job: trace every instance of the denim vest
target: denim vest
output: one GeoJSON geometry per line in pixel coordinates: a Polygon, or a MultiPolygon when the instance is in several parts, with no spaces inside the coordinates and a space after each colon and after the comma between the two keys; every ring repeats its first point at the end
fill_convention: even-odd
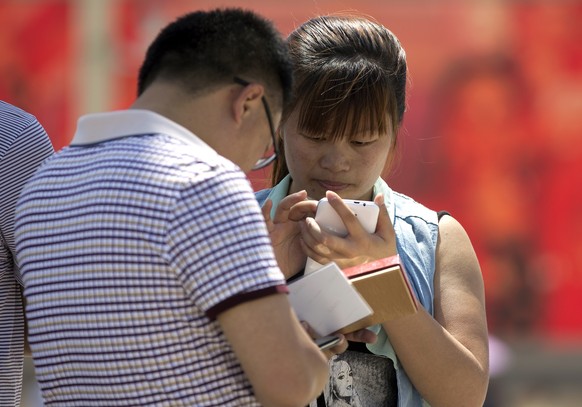
{"type": "MultiPolygon", "coordinates": [[[[397,250],[416,297],[429,314],[433,315],[433,305],[434,293],[433,280],[435,268],[435,251],[438,233],[438,224],[437,213],[416,202],[412,199],[391,189],[380,177],[374,184],[373,196],[379,193],[383,193],[390,217],[394,226],[396,236],[397,250]]],[[[373,344],[367,344],[368,349],[374,354],[388,357],[393,361],[397,376],[398,392],[398,407],[420,407],[428,405],[413,386],[401,365],[381,324],[368,328],[378,334],[378,340],[373,344]]],[[[259,191],[255,194],[258,201],[262,207],[267,198],[273,201],[272,217],[278,204],[288,193],[291,179],[289,175],[273,188],[259,191]]]]}

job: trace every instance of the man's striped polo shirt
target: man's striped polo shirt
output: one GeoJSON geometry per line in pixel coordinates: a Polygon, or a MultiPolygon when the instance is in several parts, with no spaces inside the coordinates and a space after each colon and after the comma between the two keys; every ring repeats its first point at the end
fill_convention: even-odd
{"type": "Polygon", "coordinates": [[[237,166],[222,157],[186,129],[155,113],[142,110],[129,110],[82,117],[71,146],[54,155],[32,179],[23,192],[19,202],[16,225],[16,247],[25,286],[30,340],[37,376],[46,405],[223,406],[257,405],[250,385],[214,317],[222,311],[245,300],[286,290],[284,278],[277,266],[263,219],[249,182],[237,166]]]}
{"type": "Polygon", "coordinates": [[[17,200],[22,189],[26,182],[44,160],[53,153],[52,145],[45,131],[34,116],[10,104],[0,101],[0,406],[20,406],[24,353],[24,319],[19,278],[14,256],[14,213],[17,200]]]}

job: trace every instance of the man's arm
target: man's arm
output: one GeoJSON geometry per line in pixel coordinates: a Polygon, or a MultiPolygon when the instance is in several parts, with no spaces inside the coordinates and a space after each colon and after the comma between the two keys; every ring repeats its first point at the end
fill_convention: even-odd
{"type": "Polygon", "coordinates": [[[328,366],[326,358],[300,324],[292,310],[286,294],[275,294],[250,301],[244,302],[219,314],[217,319],[232,347],[253,387],[258,401],[265,407],[305,406],[320,394],[328,377],[328,366]]]}
{"type": "Polygon", "coordinates": [[[209,176],[184,188],[172,209],[172,217],[167,234],[168,254],[186,291],[194,303],[211,318],[216,318],[254,391],[255,396],[263,406],[304,406],[317,397],[322,390],[329,374],[326,358],[306,332],[293,311],[284,290],[285,280],[277,265],[263,218],[247,179],[237,168],[219,168],[214,176],[209,176]]]}
{"type": "Polygon", "coordinates": [[[52,145],[44,129],[34,117],[22,110],[0,101],[0,138],[4,142],[0,149],[0,219],[0,328],[0,405],[19,405],[22,385],[23,363],[23,351],[25,339],[25,324],[21,288],[14,262],[14,214],[18,197],[25,184],[44,160],[53,153],[52,145]]]}

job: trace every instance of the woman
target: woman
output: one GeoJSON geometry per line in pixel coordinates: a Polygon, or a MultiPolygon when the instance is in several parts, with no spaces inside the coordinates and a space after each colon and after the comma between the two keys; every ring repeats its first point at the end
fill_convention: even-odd
{"type": "MultiPolygon", "coordinates": [[[[416,314],[380,324],[347,336],[353,341],[345,355],[351,366],[361,364],[358,393],[363,405],[421,406],[424,401],[432,406],[479,406],[483,404],[488,382],[488,346],[482,275],[472,245],[462,226],[451,216],[438,217],[437,213],[392,190],[381,178],[384,168],[394,157],[397,135],[404,115],[407,67],[405,53],[396,37],[384,27],[365,18],[346,16],[326,16],[312,19],[297,28],[288,39],[295,70],[294,100],[283,113],[278,144],[281,155],[274,168],[274,188],[257,192],[257,198],[262,206],[278,261],[288,278],[300,272],[308,256],[323,264],[334,260],[341,268],[399,254],[421,308],[416,314]],[[330,235],[320,230],[312,218],[317,200],[326,196],[340,215],[350,233],[344,238],[330,235]],[[339,198],[373,200],[381,207],[377,228],[374,234],[367,233],[339,198]]],[[[314,405],[325,405],[321,398],[314,405]]]]}

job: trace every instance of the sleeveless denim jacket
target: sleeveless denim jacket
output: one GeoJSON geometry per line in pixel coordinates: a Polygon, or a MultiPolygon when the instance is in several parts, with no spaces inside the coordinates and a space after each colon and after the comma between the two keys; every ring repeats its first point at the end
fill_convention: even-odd
{"type": "MultiPolygon", "coordinates": [[[[433,315],[433,307],[434,291],[433,282],[435,267],[435,251],[438,233],[438,224],[437,213],[427,208],[408,197],[393,191],[380,177],[374,184],[373,196],[379,193],[383,193],[386,205],[395,230],[397,243],[397,250],[417,299],[429,314],[433,315]]],[[[417,407],[428,406],[414,387],[399,362],[385,331],[380,324],[368,328],[378,334],[378,340],[373,344],[367,344],[368,348],[372,353],[390,358],[393,362],[396,370],[398,390],[398,407],[417,407]]],[[[273,188],[258,191],[255,195],[261,207],[268,198],[273,201],[272,217],[278,204],[288,193],[291,179],[289,175],[273,188]]]]}

